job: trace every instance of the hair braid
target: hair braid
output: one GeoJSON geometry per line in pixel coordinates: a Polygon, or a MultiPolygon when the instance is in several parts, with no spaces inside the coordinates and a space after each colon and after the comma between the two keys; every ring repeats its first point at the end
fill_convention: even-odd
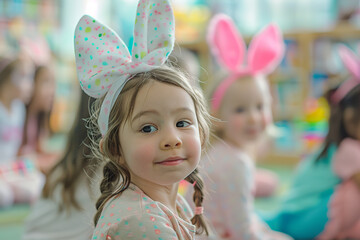
{"type": "Polygon", "coordinates": [[[97,211],[94,217],[94,222],[96,226],[98,221],[105,204],[109,199],[127,189],[130,183],[130,174],[127,169],[127,168],[110,161],[105,164],[105,165],[103,169],[103,174],[104,176],[102,182],[101,180],[100,189],[101,195],[99,199],[98,199],[96,203],[96,207],[97,211]],[[119,172],[121,173],[119,176],[119,172]],[[119,184],[120,181],[120,186],[119,184]]]}
{"type": "MultiPolygon", "coordinates": [[[[202,207],[202,206],[204,195],[203,191],[204,185],[203,181],[199,173],[198,169],[195,169],[191,174],[187,176],[185,180],[192,184],[193,184],[194,188],[193,200],[195,204],[196,207],[202,207]]],[[[205,218],[204,218],[203,214],[195,214],[191,220],[192,224],[194,224],[197,228],[196,234],[202,234],[205,230],[205,232],[208,237],[209,233],[205,218]]]]}

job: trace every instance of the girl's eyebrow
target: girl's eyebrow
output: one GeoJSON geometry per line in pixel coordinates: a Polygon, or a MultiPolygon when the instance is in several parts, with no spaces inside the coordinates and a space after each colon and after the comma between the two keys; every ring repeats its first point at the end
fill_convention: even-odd
{"type": "MultiPolygon", "coordinates": [[[[138,113],[132,118],[132,122],[141,117],[145,115],[160,115],[160,113],[158,111],[154,110],[144,110],[146,111],[142,111],[138,113]]],[[[171,114],[174,114],[180,112],[185,112],[194,113],[194,111],[187,107],[182,107],[178,108],[172,111],[171,114]]]]}
{"type": "Polygon", "coordinates": [[[145,110],[147,111],[142,111],[138,113],[132,118],[132,122],[141,117],[144,115],[160,115],[158,111],[154,110],[145,110]]]}
{"type": "Polygon", "coordinates": [[[174,110],[171,112],[172,114],[180,112],[186,112],[193,113],[195,112],[191,109],[187,107],[181,107],[179,108],[178,108],[174,110]]]}

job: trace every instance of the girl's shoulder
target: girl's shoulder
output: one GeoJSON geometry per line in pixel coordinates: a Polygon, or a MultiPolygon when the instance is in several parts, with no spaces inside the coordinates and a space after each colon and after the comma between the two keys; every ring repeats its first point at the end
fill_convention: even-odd
{"type": "Polygon", "coordinates": [[[134,185],[130,184],[130,186],[125,191],[109,200],[104,207],[102,216],[106,217],[106,215],[112,216],[112,213],[116,212],[123,216],[128,216],[142,214],[144,213],[147,206],[152,204],[152,200],[146,196],[143,192],[134,185]]]}
{"type": "MultiPolygon", "coordinates": [[[[132,216],[136,216],[139,220],[144,217],[148,215],[153,215],[164,216],[165,209],[163,205],[159,202],[153,200],[148,196],[144,192],[134,185],[130,184],[128,188],[119,195],[114,197],[107,202],[100,217],[99,222],[103,219],[112,219],[116,215],[121,216],[124,218],[128,218],[132,216]]],[[[178,202],[185,209],[188,209],[185,204],[186,201],[181,198],[177,198],[178,202]]],[[[119,217],[115,219],[119,221],[119,217]]]]}
{"type": "Polygon", "coordinates": [[[191,219],[193,217],[193,213],[191,208],[188,202],[187,201],[182,195],[178,194],[177,197],[177,204],[180,209],[181,207],[181,210],[188,219],[191,219]]]}
{"type": "MultiPolygon", "coordinates": [[[[128,189],[124,191],[121,195],[113,198],[106,204],[97,224],[93,237],[97,237],[97,239],[109,239],[101,237],[110,236],[109,240],[113,236],[119,236],[127,237],[131,236],[136,239],[145,235],[150,239],[165,237],[162,239],[177,239],[177,232],[181,232],[173,228],[173,220],[178,223],[174,225],[184,226],[184,229],[190,229],[187,231],[195,231],[194,226],[178,219],[174,214],[170,213],[166,207],[160,203],[153,200],[134,185],[130,185],[128,189]]],[[[180,206],[184,212],[188,211],[189,215],[193,213],[186,207],[185,201],[181,197],[177,199],[181,206],[180,206]]]]}

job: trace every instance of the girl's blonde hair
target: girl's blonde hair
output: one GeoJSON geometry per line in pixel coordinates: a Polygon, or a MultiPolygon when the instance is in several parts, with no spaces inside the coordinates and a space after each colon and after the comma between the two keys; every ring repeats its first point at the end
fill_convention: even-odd
{"type": "MultiPolygon", "coordinates": [[[[103,171],[104,176],[100,186],[101,195],[96,204],[97,212],[94,219],[96,225],[106,202],[111,198],[121,193],[127,189],[131,181],[131,177],[128,169],[126,165],[117,161],[122,154],[119,136],[119,131],[126,121],[128,121],[133,112],[137,95],[141,88],[150,82],[155,81],[179,87],[185,90],[191,97],[194,103],[197,118],[199,126],[202,150],[204,150],[208,143],[210,128],[210,116],[207,111],[202,93],[197,89],[191,86],[187,78],[180,70],[173,67],[165,66],[147,72],[135,74],[125,85],[117,99],[110,113],[107,133],[103,136],[102,141],[101,152],[99,143],[100,139],[93,139],[93,145],[92,149],[93,153],[97,158],[105,160],[103,171]]],[[[196,168],[185,180],[194,185],[194,191],[193,199],[196,207],[201,207],[203,200],[203,181],[199,175],[196,168]]],[[[101,105],[104,98],[96,101],[93,106],[93,112],[90,118],[89,127],[94,129],[95,125],[97,130],[92,132],[93,136],[98,136],[99,127],[97,121],[101,105]]],[[[202,215],[195,215],[191,220],[193,224],[198,228],[197,233],[201,235],[204,231],[208,234],[206,223],[202,215]]]]}

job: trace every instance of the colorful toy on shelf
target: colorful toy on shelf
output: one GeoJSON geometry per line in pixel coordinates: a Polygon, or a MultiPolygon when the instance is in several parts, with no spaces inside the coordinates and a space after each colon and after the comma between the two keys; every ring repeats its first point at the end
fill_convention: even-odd
{"type": "Polygon", "coordinates": [[[177,41],[182,43],[186,43],[198,41],[202,39],[205,33],[206,25],[207,24],[211,14],[209,8],[205,5],[200,4],[186,5],[184,4],[177,6],[175,2],[174,9],[174,13],[176,21],[176,31],[177,41]]]}
{"type": "Polygon", "coordinates": [[[305,107],[305,113],[304,120],[301,125],[302,131],[302,137],[304,149],[305,154],[311,153],[315,149],[322,143],[327,132],[328,126],[327,120],[329,116],[329,107],[327,103],[326,99],[322,98],[316,99],[309,99],[305,107]]]}

